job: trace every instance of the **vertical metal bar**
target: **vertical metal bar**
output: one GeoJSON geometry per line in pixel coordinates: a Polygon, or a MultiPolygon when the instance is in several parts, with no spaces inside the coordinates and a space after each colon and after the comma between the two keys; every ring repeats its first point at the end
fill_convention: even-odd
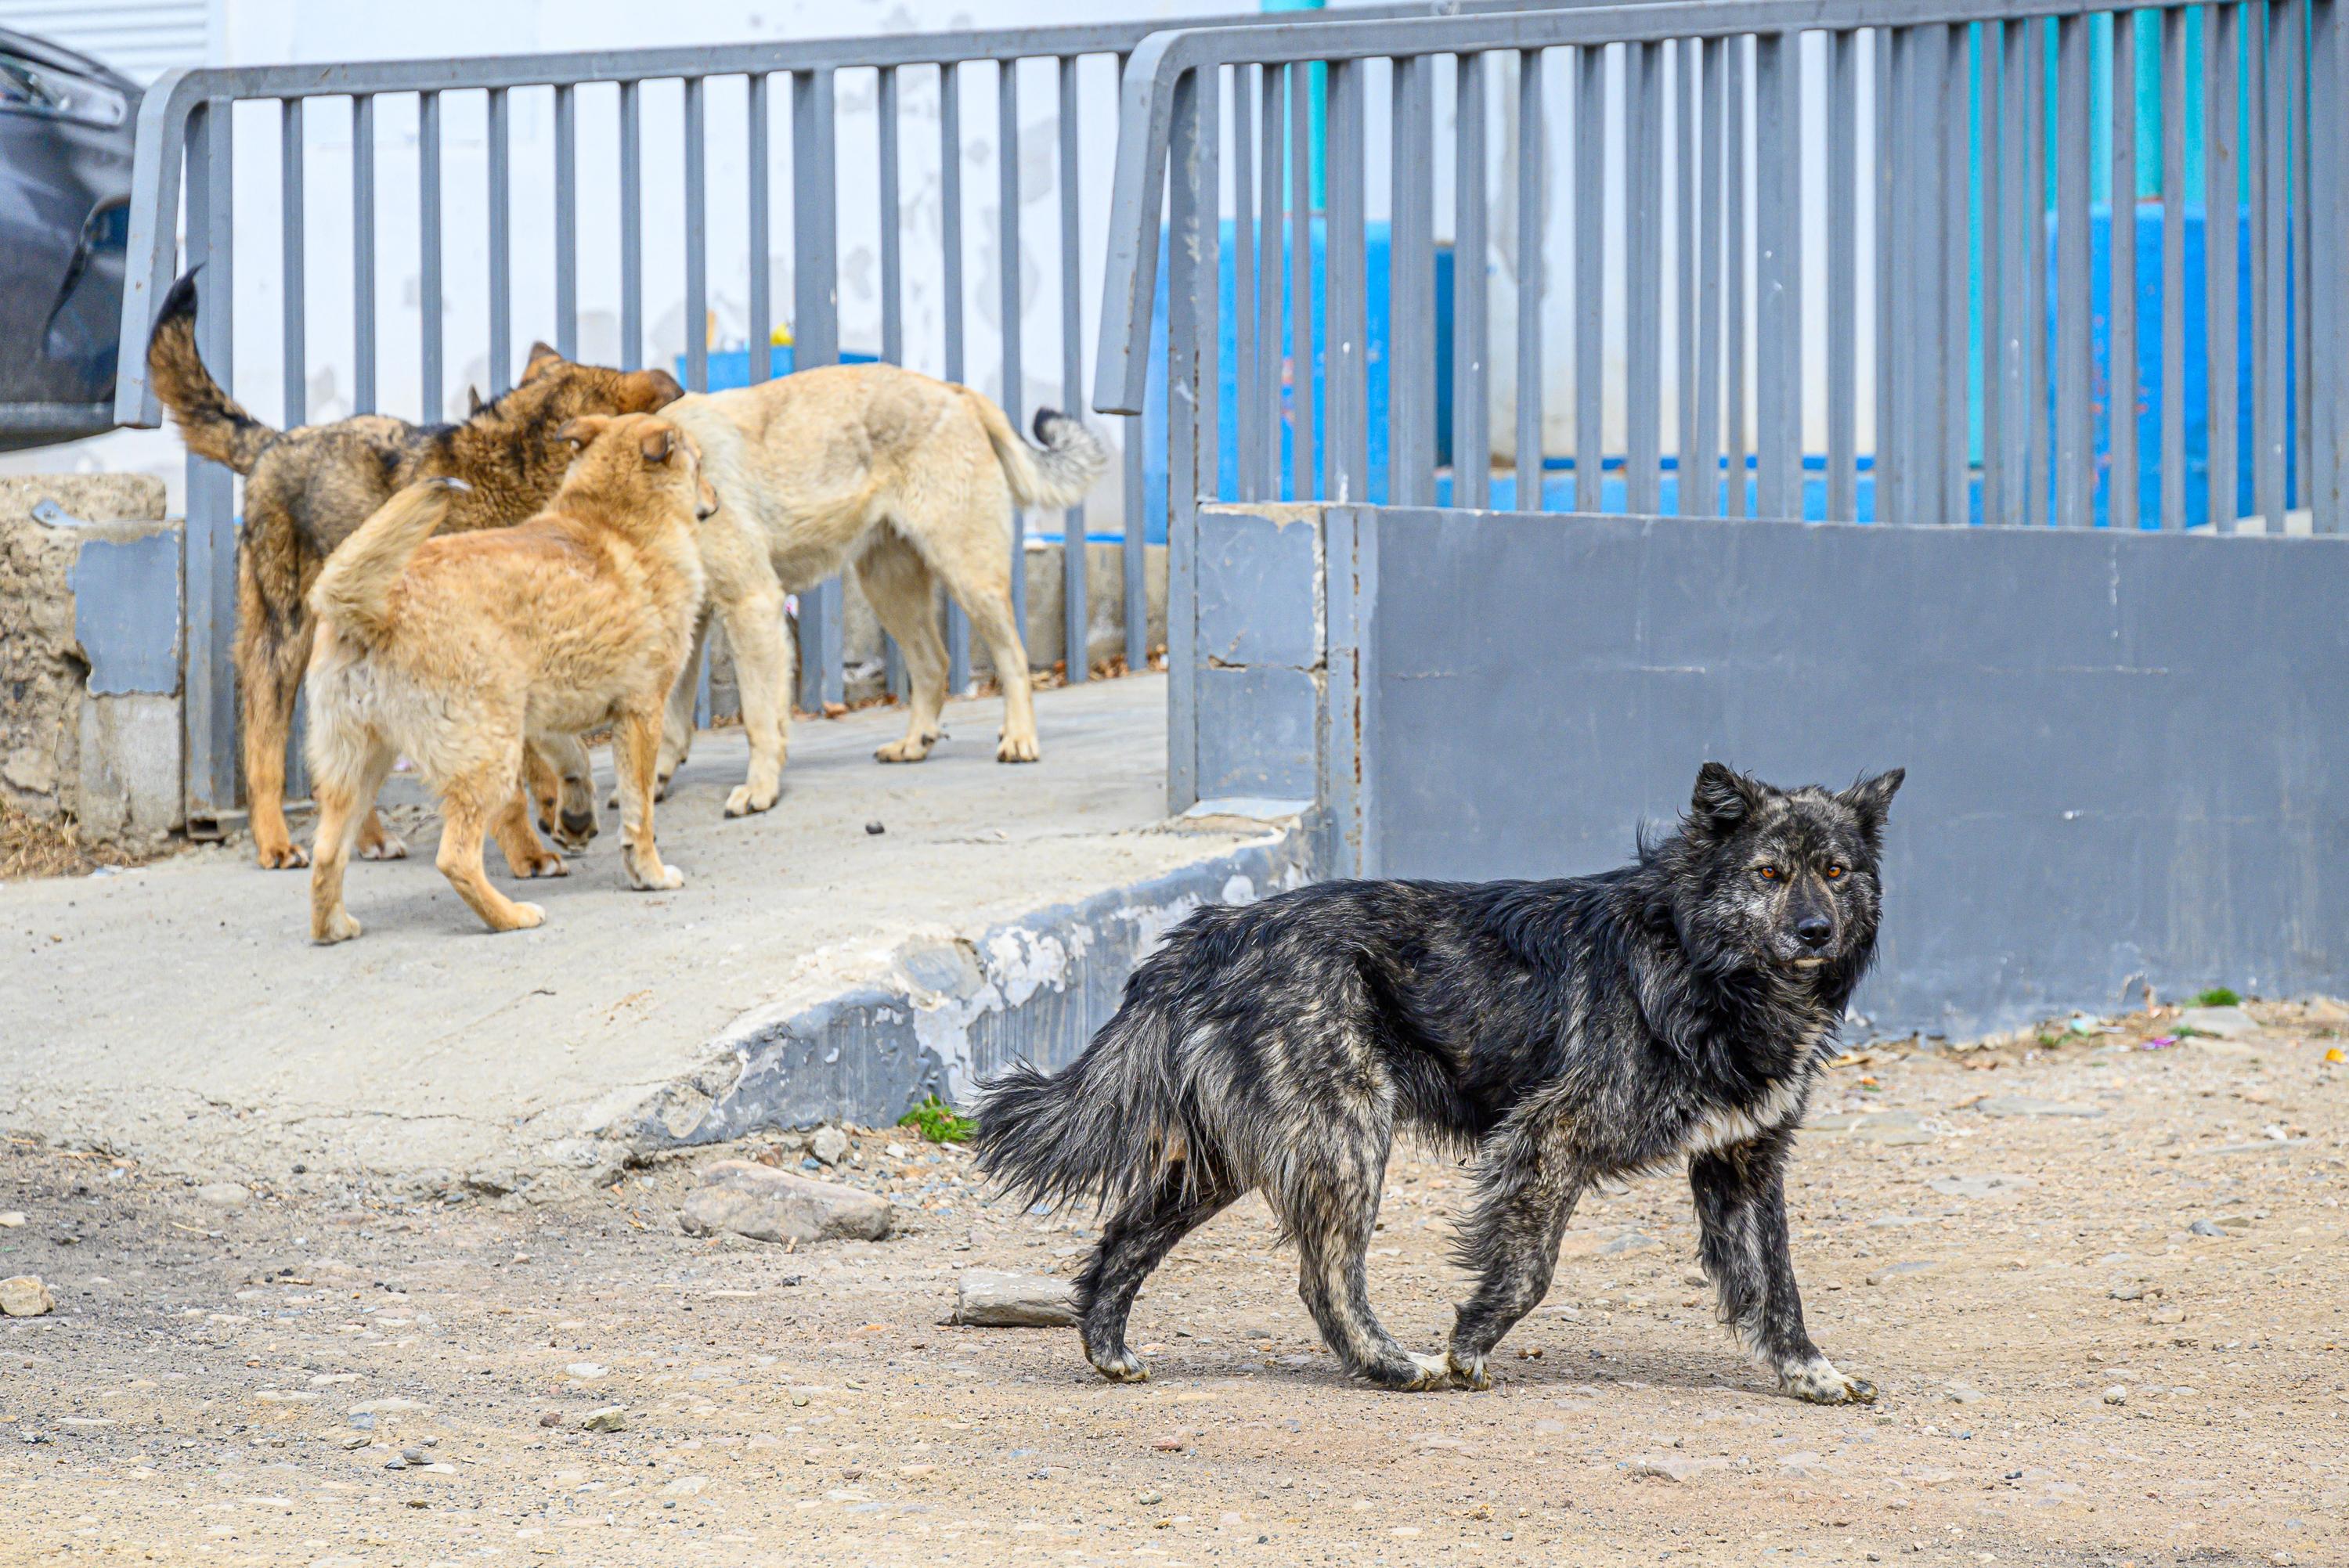
{"type": "Polygon", "coordinates": [[[1874,218],[1873,388],[1874,420],[1873,516],[1877,521],[1909,521],[1898,493],[1905,473],[1901,452],[1905,442],[1899,407],[1899,324],[1904,316],[1895,253],[1906,239],[1901,212],[1906,188],[1901,177],[1898,66],[1906,47],[1901,34],[1881,26],[1872,32],[1870,67],[1874,139],[1871,196],[1874,218]]]}
{"type": "Polygon", "coordinates": [[[1676,442],[1675,513],[1685,517],[1699,514],[1692,492],[1697,480],[1695,411],[1698,382],[1696,350],[1696,192],[1699,167],[1696,149],[1695,104],[1699,90],[1697,39],[1682,37],[1672,44],[1676,72],[1673,117],[1674,283],[1676,442]]]}
{"type": "Polygon", "coordinates": [[[1732,41],[1714,37],[1702,42],[1701,120],[1697,135],[1702,155],[1698,271],[1698,339],[1695,361],[1695,472],[1682,473],[1683,513],[1716,518],[1725,512],[1719,480],[1722,397],[1721,364],[1723,281],[1722,273],[1723,168],[1726,161],[1725,57],[1732,41]],[[1687,495],[1692,486],[1696,491],[1692,507],[1687,495]]]}
{"type": "Polygon", "coordinates": [[[352,128],[354,379],[352,404],[354,414],[375,412],[377,390],[377,349],[375,224],[376,213],[374,97],[363,94],[353,98],[352,128]]]}
{"type": "MultiPolygon", "coordinates": [[[[1063,395],[1066,407],[1072,412],[1083,407],[1081,293],[1087,274],[1082,256],[1078,76],[1078,60],[1070,57],[1055,61],[1058,95],[1061,273],[1061,345],[1063,395]]],[[[1081,501],[1063,513],[1061,564],[1065,679],[1073,686],[1088,678],[1090,661],[1090,619],[1088,599],[1088,543],[1085,510],[1081,501]]]]}
{"type": "Polygon", "coordinates": [[[2002,179],[2011,131],[2002,131],[2003,96],[2001,69],[2004,26],[1995,19],[1980,23],[1976,57],[1980,85],[1976,101],[1981,191],[1979,211],[1981,284],[1982,492],[1981,519],[1988,525],[2005,521],[2007,493],[2014,479],[2006,464],[2003,430],[2007,421],[2003,346],[2009,327],[2006,318],[2006,203],[2002,179]]]}
{"type": "MultiPolygon", "coordinates": [[[[182,542],[186,624],[183,722],[185,807],[191,830],[213,830],[236,809],[239,783],[235,685],[232,654],[235,624],[235,539],[232,470],[190,453],[186,459],[186,523],[182,542]]],[[[205,269],[206,307],[199,317],[200,351],[216,380],[225,387],[233,383],[233,155],[230,101],[215,98],[193,109],[187,123],[184,181],[188,266],[205,269]]]]}
{"type": "Polygon", "coordinates": [[[1369,466],[1366,365],[1365,100],[1367,67],[1361,60],[1331,61],[1328,68],[1327,149],[1325,157],[1326,250],[1326,500],[1360,502],[1368,499],[1369,466]]]}
{"type": "Polygon", "coordinates": [[[429,424],[441,419],[446,403],[443,366],[443,300],[440,184],[441,175],[440,95],[434,91],[419,95],[419,278],[421,420],[429,424]]]}
{"type": "Polygon", "coordinates": [[[1895,142],[1897,178],[1894,246],[1895,421],[1900,453],[1891,493],[1892,516],[1902,522],[1926,524],[1943,522],[1940,479],[1948,378],[1942,361],[1941,273],[1944,166],[1937,155],[1948,139],[1941,85],[1947,67],[1947,32],[1940,26],[1921,25],[1902,30],[1895,53],[1896,111],[1903,122],[1895,142]]]}
{"type": "Polygon", "coordinates": [[[684,220],[686,346],[686,385],[689,391],[708,390],[709,322],[707,266],[706,81],[700,77],[689,77],[684,79],[684,220]]]}
{"type": "MultiPolygon", "coordinates": [[[[959,64],[950,63],[940,66],[941,243],[944,267],[943,315],[945,379],[957,385],[965,383],[964,345],[965,341],[962,220],[962,173],[963,151],[959,116],[959,64]]],[[[970,687],[969,627],[967,614],[949,596],[945,609],[950,689],[960,694],[970,687]]]]}
{"type": "Polygon", "coordinates": [[[2110,216],[2108,330],[2109,341],[2107,524],[2114,529],[2138,528],[2138,387],[2137,334],[2136,156],[2136,46],[2139,13],[2119,12],[2113,16],[2111,107],[2110,216]]]}
{"type": "Polygon", "coordinates": [[[1573,510],[1598,513],[1604,506],[1603,451],[1604,212],[1606,110],[1606,46],[1588,45],[1577,48],[1574,255],[1576,436],[1573,510]]]}
{"type": "Polygon", "coordinates": [[[576,104],[576,88],[571,84],[558,84],[554,88],[555,175],[554,228],[555,347],[566,358],[576,359],[578,353],[577,272],[578,268],[576,104]]]}
{"type": "Polygon", "coordinates": [[[1757,511],[1765,518],[1802,517],[1801,436],[1802,432],[1799,59],[1797,33],[1778,33],[1757,38],[1757,158],[1764,183],[1757,211],[1757,369],[1760,375],[1759,438],[1757,444],[1757,511]]]}
{"type": "Polygon", "coordinates": [[[1629,46],[1626,52],[1626,263],[1627,511],[1635,515],[1653,515],[1659,509],[1661,451],[1661,284],[1662,207],[1661,175],[1662,44],[1651,41],[1629,46]]]}
{"type": "Polygon", "coordinates": [[[1258,71],[1258,185],[1256,393],[1257,419],[1262,429],[1260,493],[1275,501],[1284,498],[1281,438],[1283,253],[1283,73],[1278,66],[1265,66],[1258,71]]]}
{"type": "MultiPolygon", "coordinates": [[[[838,363],[836,160],[833,71],[826,68],[792,73],[792,124],[794,280],[794,369],[799,372],[838,363]]],[[[811,712],[843,701],[841,582],[835,575],[800,593],[800,701],[811,712]]]]}
{"type": "MultiPolygon", "coordinates": [[[[896,67],[883,67],[878,71],[877,96],[880,170],[880,227],[882,289],[882,358],[892,364],[904,363],[903,288],[899,81],[896,67]]],[[[759,108],[763,122],[763,98],[759,108]]]]}
{"type": "Polygon", "coordinates": [[[2095,454],[2092,390],[2093,356],[2089,222],[2089,17],[2084,13],[2058,19],[2057,235],[2057,291],[2054,318],[2057,332],[2056,440],[2057,524],[2069,529],[2092,524],[2095,454]]]}
{"type": "Polygon", "coordinates": [[[2304,509],[2308,504],[2314,454],[2313,438],[2317,383],[2309,349],[2311,327],[2315,319],[2312,242],[2314,188],[2311,183],[2317,106],[2312,96],[2313,42],[2310,33],[2312,0],[2291,0],[2288,36],[2292,62],[2289,76],[2293,144],[2291,210],[2292,304],[2291,340],[2295,407],[2293,499],[2304,509]]]}
{"type": "Polygon", "coordinates": [[[1487,190],[1485,164],[1485,55],[1462,54],[1455,65],[1455,133],[1452,470],[1454,478],[1452,502],[1457,508],[1482,509],[1489,505],[1491,458],[1487,365],[1487,190]]]}
{"type": "Polygon", "coordinates": [[[2047,44],[2049,23],[2036,16],[2024,24],[2025,184],[2028,193],[2027,219],[2025,383],[2029,403],[2028,435],[2029,490],[2024,519],[2033,527],[2049,523],[2052,489],[2051,393],[2048,361],[2051,328],[2048,298],[2047,44]]]}
{"type": "Polygon", "coordinates": [[[1167,612],[1169,686],[1168,780],[1169,810],[1180,813],[1197,799],[1197,685],[1195,657],[1196,622],[1195,529],[1196,502],[1214,490],[1201,480],[1203,447],[1212,448],[1216,428],[1202,415],[1201,386],[1216,374],[1212,250],[1216,199],[1212,147],[1217,133],[1214,67],[1186,72],[1176,81],[1171,108],[1167,253],[1168,583],[1167,612]]]}
{"type": "Polygon", "coordinates": [[[1392,505],[1423,506],[1433,502],[1434,402],[1435,387],[1433,199],[1434,57],[1420,55],[1396,60],[1393,71],[1390,273],[1388,500],[1392,505]]]}
{"type": "Polygon", "coordinates": [[[2204,57],[2206,89],[2205,216],[2207,443],[2207,521],[2218,532],[2231,532],[2240,511],[2238,474],[2239,359],[2238,332],[2240,192],[2238,170],[2240,5],[2221,3],[2208,9],[2204,57]]]}
{"type": "Polygon", "coordinates": [[[624,79],[619,85],[620,105],[619,144],[621,224],[620,258],[622,294],[620,357],[622,369],[636,369],[642,366],[643,342],[642,169],[641,157],[641,83],[624,79]]]}
{"type": "Polygon", "coordinates": [[[1312,67],[1299,61],[1287,67],[1288,112],[1290,330],[1292,499],[1308,501],[1319,492],[1315,420],[1318,387],[1323,375],[1315,346],[1313,296],[1314,259],[1311,172],[1312,67]]]}
{"type": "Polygon", "coordinates": [[[1944,525],[1966,525],[1971,513],[1971,485],[1969,302],[1971,240],[1970,232],[1969,27],[1961,24],[1946,26],[1941,114],[1945,133],[1940,146],[1942,197],[1939,342],[1942,387],[1939,513],[1944,525]]]}
{"type": "Polygon", "coordinates": [[[1828,416],[1825,518],[1836,521],[1856,521],[1857,311],[1857,35],[1845,29],[1828,37],[1827,157],[1827,412],[1828,416]]]}
{"type": "Polygon", "coordinates": [[[1232,66],[1232,178],[1234,190],[1233,256],[1234,412],[1236,434],[1236,496],[1244,501],[1266,499],[1261,479],[1266,466],[1259,458],[1266,438],[1263,412],[1257,399],[1257,255],[1258,233],[1255,217],[1257,161],[1254,120],[1257,96],[1251,87],[1246,64],[1232,66]]]}
{"type": "Polygon", "coordinates": [[[1516,510],[1527,512],[1543,511],[1544,342],[1543,314],[1545,304],[1547,191],[1545,169],[1547,132],[1544,91],[1544,55],[1540,49],[1526,49],[1518,55],[1518,129],[1516,167],[1516,510]]]}
{"type": "Polygon", "coordinates": [[[2032,377],[2031,345],[2044,330],[2044,321],[2033,316],[2033,234],[2041,229],[2041,192],[2033,183],[2031,150],[2042,129],[2032,119],[2033,52],[2041,29],[2036,20],[2011,20],[2002,27],[2001,84],[2002,134],[1999,158],[2002,202],[2000,223],[2000,326],[1998,377],[2000,384],[2002,487],[1996,521],[2019,527],[2033,520],[2034,495],[2044,492],[2046,476],[2033,466],[2033,431],[2044,422],[2044,389],[2032,377]]]}
{"type": "Polygon", "coordinates": [[[510,166],[511,150],[508,90],[501,88],[488,90],[487,133],[490,367],[490,397],[495,397],[512,385],[510,166]]]}
{"type": "Polygon", "coordinates": [[[285,426],[288,428],[306,423],[306,356],[305,337],[305,317],[304,120],[303,99],[289,97],[280,103],[280,191],[282,343],[280,363],[285,426]]]}
{"type": "Polygon", "coordinates": [[[1918,165],[1921,141],[1931,134],[1916,90],[1919,55],[1923,46],[1922,27],[1905,27],[1884,34],[1889,44],[1880,83],[1889,109],[1880,145],[1886,168],[1885,205],[1880,216],[1888,259],[1882,313],[1884,358],[1889,376],[1886,460],[1878,467],[1878,518],[1911,524],[1926,521],[1915,492],[1920,479],[1916,459],[1927,421],[1920,416],[1919,392],[1930,390],[1930,381],[1920,381],[1917,255],[1921,243],[1918,165]]]}
{"type": "MultiPolygon", "coordinates": [[[[771,378],[773,362],[773,308],[771,271],[771,78],[764,71],[754,71],[748,77],[746,109],[747,159],[747,257],[749,278],[747,335],[749,384],[756,386],[771,378]]],[[[885,279],[889,278],[891,253],[885,242],[894,233],[894,207],[884,201],[885,279]]],[[[894,164],[884,170],[885,190],[895,181],[894,164]]],[[[894,291],[885,281],[885,311],[895,299],[894,291]]]]}
{"type": "Polygon", "coordinates": [[[2312,418],[2312,475],[2307,490],[2313,531],[2327,534],[2342,531],[2344,464],[2349,464],[2349,387],[2344,387],[2344,363],[2349,363],[2349,315],[2333,281],[2349,274],[2349,201],[2344,201],[2344,186],[2349,180],[2349,46],[2344,46],[2340,0],[2312,0],[2309,170],[2307,185],[2311,206],[2310,271],[2328,280],[2327,286],[2314,290],[2306,350],[2314,376],[2312,418]]]}
{"type": "Polygon", "coordinates": [[[2291,232],[2290,222],[2294,61],[2293,25],[2299,20],[2290,5],[2263,0],[2254,13],[2263,23],[2264,46],[2257,55],[2263,125],[2258,207],[2259,348],[2256,356],[2255,418],[2257,508],[2271,535],[2283,532],[2286,506],[2287,449],[2293,438],[2288,402],[2291,232]]]}
{"type": "Polygon", "coordinates": [[[2160,528],[2181,531],[2186,525],[2185,262],[2186,160],[2185,7],[2176,5],[2161,11],[2160,88],[2162,209],[2159,468],[2160,471],[2160,528]]]}
{"type": "MultiPolygon", "coordinates": [[[[1122,417],[1122,466],[1123,531],[1121,553],[1123,636],[1127,672],[1139,674],[1148,666],[1147,605],[1147,487],[1144,471],[1144,440],[1140,415],[1122,417]]],[[[1121,54],[1115,57],[1113,83],[1123,85],[1128,57],[1121,54]]]]}
{"type": "MultiPolygon", "coordinates": [[[[1021,324],[1018,96],[1018,61],[1005,59],[998,67],[999,274],[999,322],[1000,332],[1001,405],[1017,427],[1021,423],[1025,395],[1021,351],[1023,331],[1021,324]]],[[[1015,506],[1011,516],[1009,572],[1014,623],[1024,644],[1027,634],[1026,514],[1015,506]]]]}
{"type": "Polygon", "coordinates": [[[1724,124],[1727,251],[1725,289],[1727,298],[1726,341],[1726,516],[1749,516],[1746,478],[1750,432],[1747,390],[1749,262],[1746,225],[1748,164],[1745,134],[1750,44],[1747,35],[1723,40],[1727,54],[1724,124]]]}

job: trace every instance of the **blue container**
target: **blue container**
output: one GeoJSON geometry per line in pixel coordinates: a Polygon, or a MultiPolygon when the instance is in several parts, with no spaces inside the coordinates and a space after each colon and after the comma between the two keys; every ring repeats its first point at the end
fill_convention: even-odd
{"type": "MultiPolygon", "coordinates": [[[[712,392],[741,388],[750,385],[750,350],[747,348],[711,352],[707,356],[708,374],[707,390],[712,392]]],[[[792,373],[794,366],[794,348],[790,345],[771,346],[770,378],[778,377],[792,373]]],[[[868,364],[879,362],[876,356],[846,350],[840,355],[840,364],[868,364]]],[[[687,384],[687,360],[680,355],[674,362],[675,373],[680,384],[687,384]]]]}

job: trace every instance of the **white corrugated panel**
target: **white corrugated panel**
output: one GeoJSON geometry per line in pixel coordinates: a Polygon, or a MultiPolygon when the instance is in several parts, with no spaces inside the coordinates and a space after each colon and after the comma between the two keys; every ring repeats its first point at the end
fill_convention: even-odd
{"type": "Polygon", "coordinates": [[[201,66],[207,63],[211,0],[0,0],[0,26],[39,36],[94,57],[143,84],[174,66],[201,66]]]}

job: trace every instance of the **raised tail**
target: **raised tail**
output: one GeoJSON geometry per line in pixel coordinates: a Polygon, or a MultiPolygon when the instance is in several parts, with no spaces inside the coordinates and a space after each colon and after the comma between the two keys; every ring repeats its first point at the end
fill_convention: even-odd
{"type": "Polygon", "coordinates": [[[249,475],[261,454],[280,433],[252,417],[220,387],[204,365],[197,347],[195,273],[191,271],[178,279],[166,295],[155,323],[147,351],[150,378],[160,401],[170,410],[190,451],[249,475]]]}
{"type": "Polygon", "coordinates": [[[1016,499],[1024,506],[1061,510],[1080,503],[1109,463],[1109,455],[1102,444],[1081,420],[1054,409],[1040,408],[1034,418],[1034,430],[1040,450],[1021,439],[1002,409],[992,399],[974,390],[962,388],[984,427],[1016,499]]]}
{"type": "Polygon", "coordinates": [[[1194,1179],[1214,1157],[1179,1082],[1170,1016],[1146,968],[1133,978],[1123,1004],[1073,1064],[1050,1076],[1022,1061],[983,1086],[974,1144],[978,1171],[1026,1202],[1061,1206],[1092,1195],[1105,1208],[1116,1209],[1177,1163],[1194,1179]]]}
{"type": "Polygon", "coordinates": [[[378,639],[387,624],[391,593],[417,551],[444,520],[453,493],[469,488],[460,480],[444,477],[412,485],[396,493],[329,554],[311,589],[308,601],[314,612],[336,628],[367,643],[378,639]]]}

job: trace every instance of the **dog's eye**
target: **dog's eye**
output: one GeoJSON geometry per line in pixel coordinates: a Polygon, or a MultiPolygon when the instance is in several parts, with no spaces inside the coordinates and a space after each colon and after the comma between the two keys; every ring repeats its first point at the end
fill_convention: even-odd
{"type": "Polygon", "coordinates": [[[1838,863],[1830,863],[1824,870],[1823,875],[1828,882],[1838,880],[1845,875],[1846,868],[1838,863]]]}
{"type": "Polygon", "coordinates": [[[1771,864],[1765,864],[1758,868],[1758,873],[1763,880],[1772,882],[1780,881],[1782,874],[1780,869],[1771,864]]]}

